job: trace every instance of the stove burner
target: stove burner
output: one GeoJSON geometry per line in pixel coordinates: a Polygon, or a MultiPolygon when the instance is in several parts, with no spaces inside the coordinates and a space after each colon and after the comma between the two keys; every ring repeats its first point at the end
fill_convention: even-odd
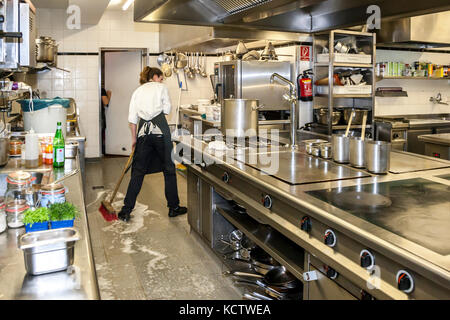
{"type": "Polygon", "coordinates": [[[362,191],[346,191],[334,195],[334,202],[337,206],[341,207],[345,207],[351,210],[359,208],[367,210],[385,208],[389,207],[393,204],[389,197],[379,194],[362,191]]]}

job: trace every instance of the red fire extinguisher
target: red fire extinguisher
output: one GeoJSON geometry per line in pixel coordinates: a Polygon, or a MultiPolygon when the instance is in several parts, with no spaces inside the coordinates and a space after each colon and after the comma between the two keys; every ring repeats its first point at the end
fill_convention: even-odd
{"type": "Polygon", "coordinates": [[[312,77],[310,77],[312,74],[312,69],[308,69],[303,72],[301,76],[300,74],[297,79],[299,90],[298,89],[299,96],[299,100],[304,101],[312,101],[313,99],[312,81],[312,77]]]}

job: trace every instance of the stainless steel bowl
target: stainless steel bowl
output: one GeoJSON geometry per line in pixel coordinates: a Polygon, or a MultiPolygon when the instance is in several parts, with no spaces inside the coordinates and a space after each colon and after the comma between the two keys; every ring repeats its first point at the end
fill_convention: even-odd
{"type": "Polygon", "coordinates": [[[324,143],[320,145],[320,156],[325,159],[331,159],[332,157],[332,144],[330,143],[324,143]]]}
{"type": "MultiPolygon", "coordinates": [[[[328,124],[328,109],[324,108],[320,109],[315,109],[315,113],[316,117],[318,123],[323,124],[328,124]]],[[[334,125],[338,124],[340,120],[342,115],[340,111],[333,111],[332,116],[332,125],[334,125]]]]}
{"type": "MultiPolygon", "coordinates": [[[[358,125],[362,124],[363,117],[364,113],[365,110],[358,110],[354,109],[355,113],[354,113],[352,121],[352,125],[358,125]]],[[[343,110],[344,118],[345,123],[348,124],[349,121],[352,113],[352,109],[347,108],[343,110]]]]}

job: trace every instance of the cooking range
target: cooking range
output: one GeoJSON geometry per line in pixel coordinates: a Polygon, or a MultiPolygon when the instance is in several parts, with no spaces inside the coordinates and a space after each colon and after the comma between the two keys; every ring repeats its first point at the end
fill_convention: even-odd
{"type": "MultiPolygon", "coordinates": [[[[449,229],[450,225],[450,181],[438,177],[450,175],[449,163],[440,161],[440,165],[417,166],[394,170],[386,175],[377,175],[309,155],[300,150],[293,151],[283,147],[264,151],[232,147],[231,152],[239,151],[233,163],[224,162],[224,154],[208,153],[208,142],[196,143],[194,150],[206,153],[216,161],[199,165],[189,164],[187,173],[189,193],[188,200],[189,211],[188,220],[192,229],[199,233],[213,250],[222,235],[238,229],[264,250],[303,283],[302,299],[450,299],[449,229]],[[248,162],[253,154],[277,158],[279,162],[278,171],[272,173],[264,161],[248,162]],[[268,226],[276,232],[266,236],[261,226],[268,226]],[[235,201],[239,210],[228,204],[235,201]]],[[[404,153],[393,152],[390,160],[395,164],[404,163],[404,153]]],[[[195,142],[192,137],[185,137],[180,143],[193,146],[195,142]]],[[[422,159],[411,159],[419,164],[422,159]]]]}

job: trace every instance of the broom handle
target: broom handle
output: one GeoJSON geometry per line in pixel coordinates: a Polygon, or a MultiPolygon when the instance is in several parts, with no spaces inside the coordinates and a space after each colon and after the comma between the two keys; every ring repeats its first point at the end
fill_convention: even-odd
{"type": "Polygon", "coordinates": [[[129,157],[126,165],[125,166],[121,176],[118,182],[110,199],[110,203],[112,203],[114,199],[122,181],[126,172],[126,171],[130,164],[133,158],[134,152],[135,152],[135,148],[133,148],[132,152],[129,157]]]}

